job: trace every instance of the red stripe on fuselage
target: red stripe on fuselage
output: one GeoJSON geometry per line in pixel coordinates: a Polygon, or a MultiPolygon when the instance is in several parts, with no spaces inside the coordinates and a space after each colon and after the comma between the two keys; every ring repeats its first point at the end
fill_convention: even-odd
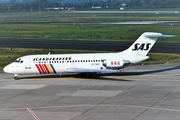
{"type": "Polygon", "coordinates": [[[39,73],[42,74],[42,72],[38,64],[35,64],[37,69],[38,69],[39,73]]]}
{"type": "Polygon", "coordinates": [[[45,63],[44,66],[48,74],[50,74],[50,72],[47,66],[46,65],[45,63]]]}
{"type": "Polygon", "coordinates": [[[39,66],[42,72],[42,74],[45,74],[45,72],[42,65],[40,63],[39,66]]]}
{"type": "Polygon", "coordinates": [[[48,72],[45,67],[44,64],[41,64],[41,65],[43,69],[45,74],[49,73],[48,72]]]}

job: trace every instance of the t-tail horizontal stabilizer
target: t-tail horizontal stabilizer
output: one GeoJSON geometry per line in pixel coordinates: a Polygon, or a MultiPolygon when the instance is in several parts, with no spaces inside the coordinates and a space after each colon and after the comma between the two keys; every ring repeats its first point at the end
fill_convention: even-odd
{"type": "Polygon", "coordinates": [[[146,56],[153,46],[159,37],[174,37],[174,35],[166,35],[161,33],[149,32],[145,32],[126,50],[121,53],[130,54],[134,54],[139,55],[146,56]]]}
{"type": "Polygon", "coordinates": [[[143,36],[145,37],[152,38],[165,37],[174,37],[176,35],[171,35],[161,34],[162,33],[155,35],[157,34],[151,34],[147,35],[149,34],[143,36]]]}

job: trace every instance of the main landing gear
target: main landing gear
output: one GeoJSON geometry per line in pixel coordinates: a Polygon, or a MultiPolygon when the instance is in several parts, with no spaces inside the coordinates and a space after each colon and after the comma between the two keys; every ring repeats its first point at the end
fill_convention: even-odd
{"type": "Polygon", "coordinates": [[[20,79],[18,77],[18,74],[14,74],[14,79],[16,80],[20,79]]]}

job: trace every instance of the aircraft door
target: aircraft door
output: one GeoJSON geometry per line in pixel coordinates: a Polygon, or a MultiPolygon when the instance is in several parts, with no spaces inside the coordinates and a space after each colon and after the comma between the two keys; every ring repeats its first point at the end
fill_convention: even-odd
{"type": "Polygon", "coordinates": [[[25,69],[31,69],[31,60],[28,56],[26,59],[25,57],[25,69]]]}

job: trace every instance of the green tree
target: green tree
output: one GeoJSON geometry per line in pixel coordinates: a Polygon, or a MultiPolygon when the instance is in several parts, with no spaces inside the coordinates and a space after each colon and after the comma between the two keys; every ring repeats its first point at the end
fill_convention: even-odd
{"type": "Polygon", "coordinates": [[[179,7],[180,5],[180,0],[132,0],[129,2],[129,6],[134,7],[141,7],[145,5],[151,7],[179,7]]]}
{"type": "Polygon", "coordinates": [[[35,3],[38,7],[39,12],[40,11],[46,6],[49,4],[49,0],[35,0],[35,3]]]}

